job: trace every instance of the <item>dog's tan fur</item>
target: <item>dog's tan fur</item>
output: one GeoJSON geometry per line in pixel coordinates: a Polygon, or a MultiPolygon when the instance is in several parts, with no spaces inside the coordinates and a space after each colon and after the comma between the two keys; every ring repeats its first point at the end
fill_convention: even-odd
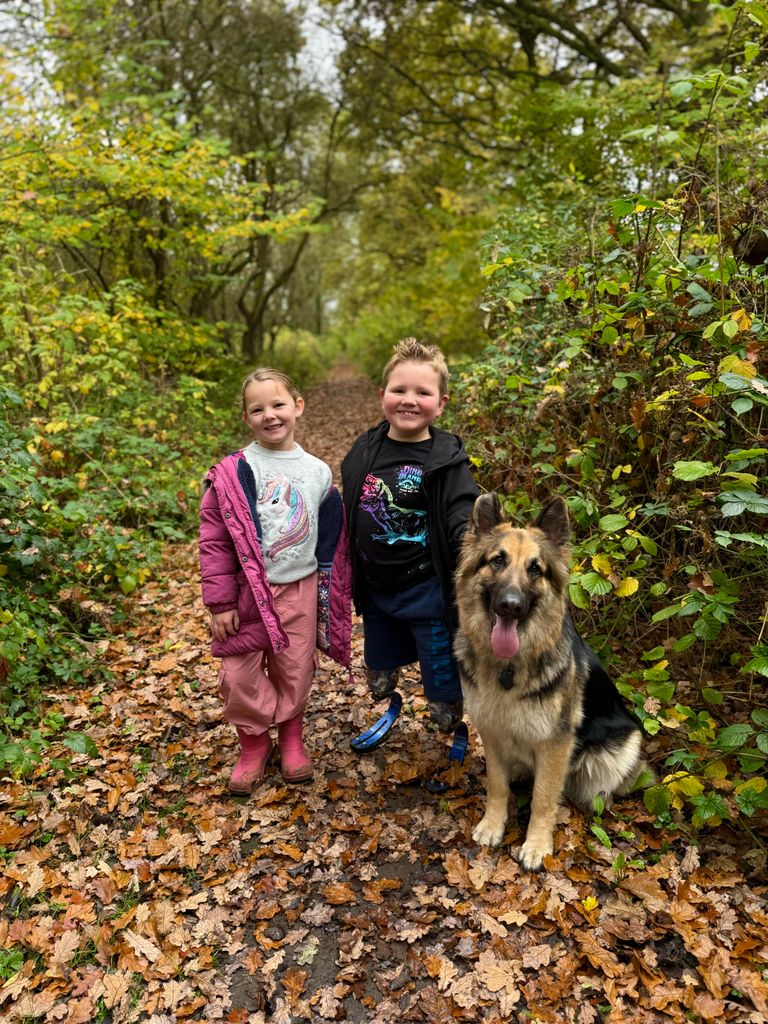
{"type": "Polygon", "coordinates": [[[599,793],[608,803],[612,795],[630,790],[643,768],[640,731],[592,651],[576,634],[569,617],[568,588],[570,557],[567,507],[559,497],[546,505],[534,526],[520,530],[504,520],[496,494],[479,497],[464,541],[456,577],[459,620],[455,651],[461,669],[466,709],[484,744],[487,778],[486,812],[472,834],[476,842],[493,847],[500,845],[506,829],[510,780],[534,775],[530,823],[519,858],[526,869],[537,869],[553,848],[553,836],[559,800],[564,792],[580,806],[588,808],[599,793]],[[508,657],[495,654],[491,638],[496,619],[515,626],[520,647],[508,657]],[[590,720],[584,720],[588,703],[590,720]]]}

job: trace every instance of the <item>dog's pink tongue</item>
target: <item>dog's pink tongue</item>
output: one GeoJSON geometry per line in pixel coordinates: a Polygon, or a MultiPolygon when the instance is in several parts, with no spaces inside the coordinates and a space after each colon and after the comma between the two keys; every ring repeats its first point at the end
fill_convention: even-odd
{"type": "Polygon", "coordinates": [[[496,616],[491,636],[491,646],[496,657],[500,659],[511,659],[518,655],[520,644],[517,628],[517,620],[503,620],[496,616]]]}

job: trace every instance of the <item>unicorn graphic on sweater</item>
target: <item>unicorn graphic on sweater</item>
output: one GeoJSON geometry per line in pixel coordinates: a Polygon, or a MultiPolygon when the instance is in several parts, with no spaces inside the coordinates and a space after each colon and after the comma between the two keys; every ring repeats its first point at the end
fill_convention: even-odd
{"type": "Polygon", "coordinates": [[[280,476],[267,480],[259,497],[259,505],[269,508],[267,514],[272,521],[281,520],[284,524],[279,528],[280,539],[271,544],[265,553],[269,559],[274,560],[279,553],[287,548],[299,544],[308,537],[310,530],[310,520],[301,492],[292,485],[286,477],[280,476]]]}

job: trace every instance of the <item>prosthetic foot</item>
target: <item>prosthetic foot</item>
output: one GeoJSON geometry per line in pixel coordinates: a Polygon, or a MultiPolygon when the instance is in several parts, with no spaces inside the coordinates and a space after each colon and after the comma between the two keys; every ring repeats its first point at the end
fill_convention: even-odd
{"type": "MultiPolygon", "coordinates": [[[[461,720],[456,728],[448,757],[449,767],[453,764],[461,765],[464,761],[468,745],[469,734],[467,724],[461,720]]],[[[425,782],[425,787],[430,793],[437,794],[445,793],[450,787],[450,783],[435,776],[425,782]]]]}
{"type": "Polygon", "coordinates": [[[402,709],[403,700],[400,692],[394,691],[391,695],[390,704],[387,710],[375,723],[362,733],[350,741],[351,748],[359,754],[373,750],[385,740],[393,727],[402,709]]]}

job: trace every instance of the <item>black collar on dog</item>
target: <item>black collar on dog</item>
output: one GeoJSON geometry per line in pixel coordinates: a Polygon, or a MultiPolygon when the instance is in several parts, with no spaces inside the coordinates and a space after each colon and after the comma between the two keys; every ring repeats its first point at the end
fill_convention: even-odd
{"type": "Polygon", "coordinates": [[[510,665],[501,671],[499,678],[499,682],[503,689],[510,690],[514,685],[515,680],[514,677],[514,667],[510,665]]]}

